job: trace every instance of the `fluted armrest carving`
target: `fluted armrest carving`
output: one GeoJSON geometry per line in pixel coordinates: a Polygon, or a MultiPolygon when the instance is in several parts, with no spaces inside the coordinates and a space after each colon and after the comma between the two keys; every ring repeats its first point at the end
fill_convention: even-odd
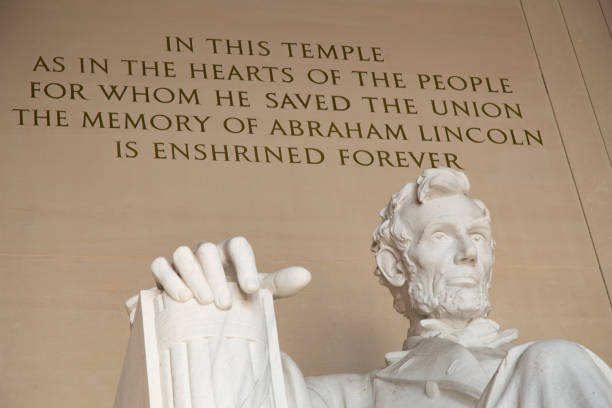
{"type": "Polygon", "coordinates": [[[220,310],[214,304],[202,305],[194,299],[183,303],[175,301],[158,289],[141,291],[135,311],[131,313],[133,317],[132,331],[114,408],[140,407],[161,408],[233,408],[286,407],[286,401],[272,297],[270,291],[262,290],[252,295],[246,295],[233,286],[234,305],[227,311],[220,310]]]}

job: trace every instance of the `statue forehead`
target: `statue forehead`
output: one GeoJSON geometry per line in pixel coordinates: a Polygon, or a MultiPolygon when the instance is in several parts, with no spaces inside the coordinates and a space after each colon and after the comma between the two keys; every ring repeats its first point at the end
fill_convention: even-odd
{"type": "Polygon", "coordinates": [[[464,223],[483,218],[485,215],[485,211],[479,207],[473,199],[465,195],[460,194],[447,197],[438,198],[426,201],[423,203],[407,203],[402,206],[399,212],[399,216],[403,223],[409,227],[413,232],[420,234],[427,225],[435,220],[443,219],[458,223],[464,223]]]}

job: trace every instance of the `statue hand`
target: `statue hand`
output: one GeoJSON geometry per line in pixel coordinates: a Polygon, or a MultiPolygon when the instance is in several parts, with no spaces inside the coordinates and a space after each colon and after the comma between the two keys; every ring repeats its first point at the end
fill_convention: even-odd
{"type": "Polygon", "coordinates": [[[255,293],[261,288],[269,289],[275,298],[290,296],[296,293],[309,283],[311,276],[309,271],[300,267],[288,267],[273,273],[257,273],[254,254],[249,242],[244,237],[236,237],[224,241],[217,245],[207,242],[199,244],[194,251],[185,246],[178,247],[173,254],[171,265],[166,258],[161,257],[156,259],[152,262],[151,269],[158,285],[173,299],[183,302],[195,297],[201,304],[209,304],[213,302],[219,309],[227,309],[231,307],[233,299],[227,282],[237,282],[241,290],[249,294],[255,293]]]}

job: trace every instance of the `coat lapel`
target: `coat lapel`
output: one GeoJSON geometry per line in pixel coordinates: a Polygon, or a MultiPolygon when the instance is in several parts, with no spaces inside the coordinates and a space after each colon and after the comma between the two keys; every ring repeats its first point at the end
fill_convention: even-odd
{"type": "Polygon", "coordinates": [[[442,389],[459,392],[468,395],[473,398],[478,399],[490,379],[481,367],[475,356],[466,348],[451,341],[434,337],[422,341],[412,349],[408,350],[402,358],[376,373],[375,377],[384,382],[389,382],[398,384],[405,383],[419,384],[434,383],[442,389]]]}

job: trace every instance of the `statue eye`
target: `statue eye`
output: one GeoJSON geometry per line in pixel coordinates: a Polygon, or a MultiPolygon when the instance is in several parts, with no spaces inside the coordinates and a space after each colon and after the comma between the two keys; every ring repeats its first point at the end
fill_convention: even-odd
{"type": "Polygon", "coordinates": [[[434,241],[439,241],[444,240],[447,236],[446,234],[440,231],[439,231],[432,234],[431,239],[434,241]]]}
{"type": "Polygon", "coordinates": [[[484,241],[485,239],[483,235],[479,233],[474,233],[470,235],[470,236],[473,242],[478,243],[480,243],[484,241]]]}

